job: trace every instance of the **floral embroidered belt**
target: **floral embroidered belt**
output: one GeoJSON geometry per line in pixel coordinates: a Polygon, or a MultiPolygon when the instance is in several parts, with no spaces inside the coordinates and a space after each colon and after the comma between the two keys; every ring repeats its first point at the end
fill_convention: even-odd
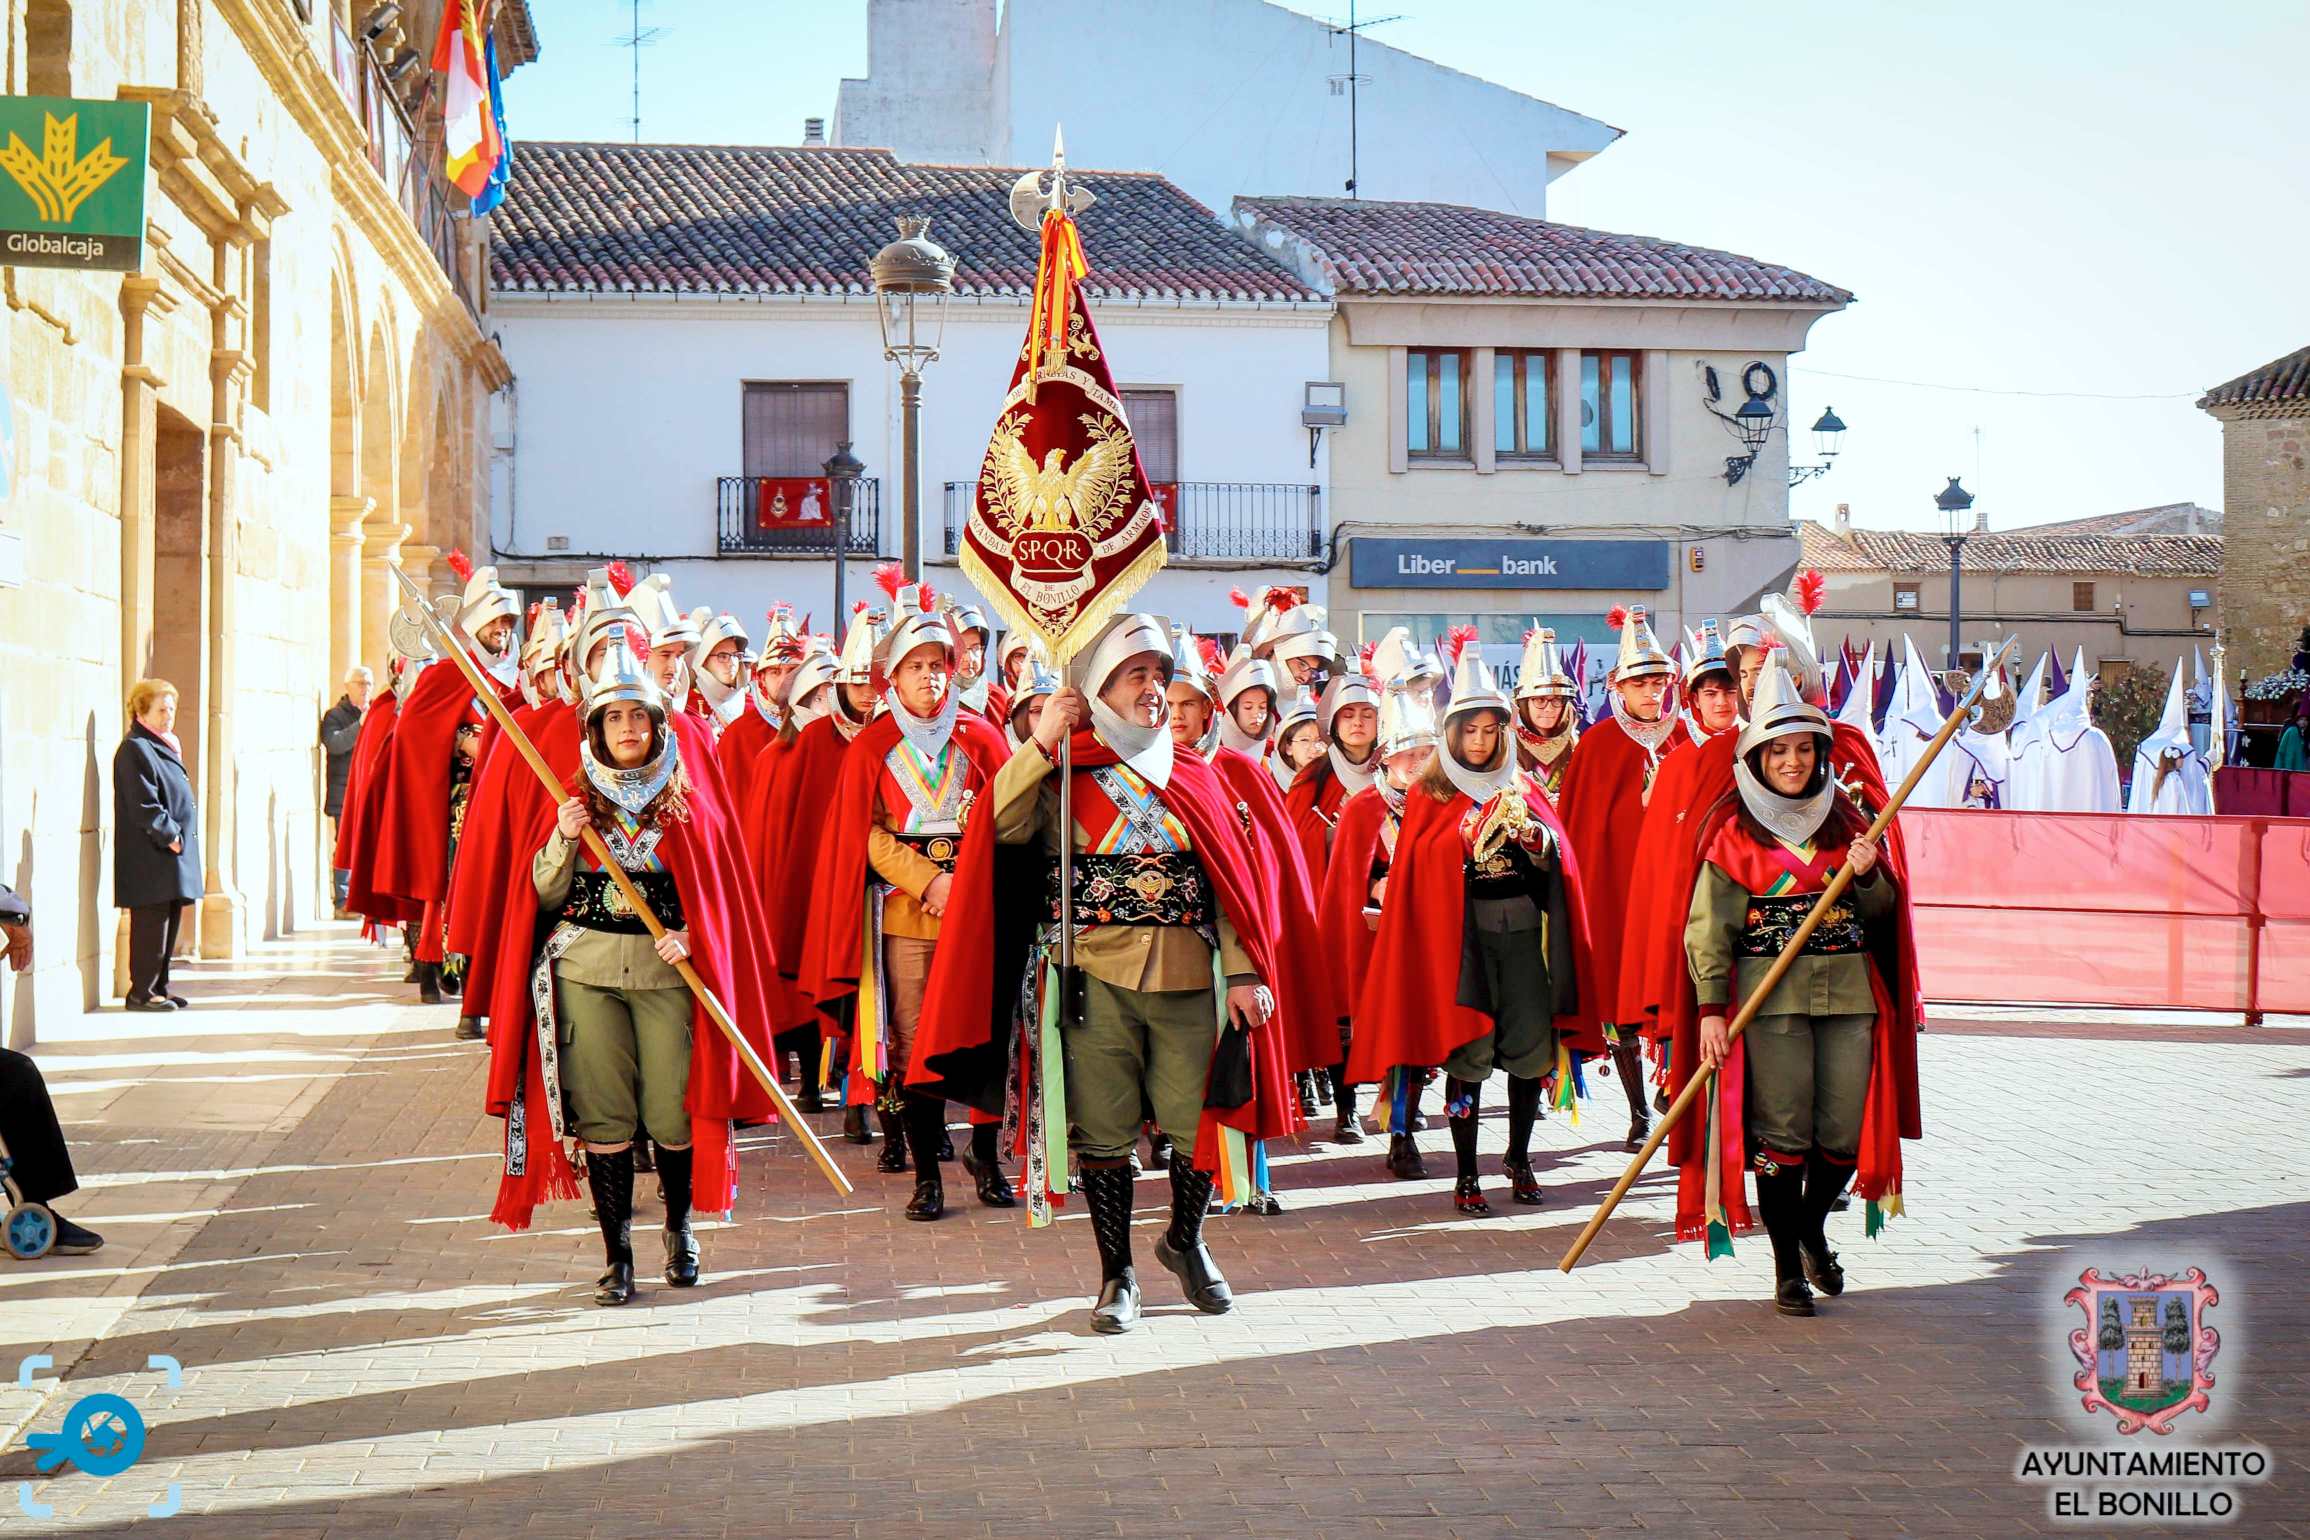
{"type": "Polygon", "coordinates": [[[899,841],[936,864],[943,871],[950,874],[955,870],[962,835],[958,833],[942,833],[920,834],[893,831],[899,841]]]}
{"type": "MultiPolygon", "coordinates": [[[[1215,905],[1207,873],[1190,852],[1115,854],[1077,852],[1073,859],[1073,901],[1077,926],[1116,924],[1208,928],[1214,923],[1215,905]]],[[[1056,862],[1052,863],[1050,884],[1050,916],[1055,920],[1060,910],[1056,862]]]]}
{"type": "MultiPolygon", "coordinates": [[[[1787,947],[1817,899],[1817,894],[1779,898],[1751,897],[1737,951],[1743,957],[1776,957],[1787,947]]],[[[1865,948],[1866,940],[1859,913],[1846,902],[1833,904],[1805,943],[1801,956],[1830,956],[1857,953],[1865,948]]]]}
{"type": "MultiPolygon", "coordinates": [[[[647,927],[605,870],[581,869],[574,872],[570,892],[558,917],[584,929],[623,934],[645,934],[647,927]]],[[[670,872],[628,872],[629,877],[666,929],[678,930],[685,927],[679,891],[670,872]]]]}

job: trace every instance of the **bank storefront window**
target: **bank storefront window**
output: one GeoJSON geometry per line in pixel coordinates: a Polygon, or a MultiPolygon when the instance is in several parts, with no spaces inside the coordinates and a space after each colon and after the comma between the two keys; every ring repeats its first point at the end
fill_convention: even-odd
{"type": "Polygon", "coordinates": [[[1555,630],[1561,647],[1568,651],[1580,640],[1586,639],[1592,660],[1617,645],[1617,637],[1600,613],[1517,612],[1366,612],[1361,615],[1359,642],[1376,642],[1398,624],[1408,629],[1416,645],[1431,651],[1452,625],[1474,624],[1486,659],[1498,673],[1505,688],[1513,687],[1527,630],[1544,626],[1555,630]]]}

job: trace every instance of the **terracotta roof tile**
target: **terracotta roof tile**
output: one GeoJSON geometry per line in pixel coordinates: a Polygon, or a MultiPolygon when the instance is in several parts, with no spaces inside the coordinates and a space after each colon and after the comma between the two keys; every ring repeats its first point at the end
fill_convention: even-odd
{"type": "MultiPolygon", "coordinates": [[[[1966,568],[2020,573],[2211,577],[2221,570],[2222,540],[2217,536],[2066,534],[2041,535],[2025,530],[1970,535],[1963,550],[1966,568]]],[[[1948,570],[1948,548],[1940,536],[1920,531],[1856,529],[1845,535],[1815,521],[1798,522],[1802,564],[1828,572],[1934,573],[1948,570]]]]}
{"type": "Polygon", "coordinates": [[[2310,415],[2310,347],[2305,347],[2207,391],[2195,404],[2202,410],[2227,409],[2222,415],[2253,417],[2310,415]]]}
{"type": "MultiPolygon", "coordinates": [[[[500,292],[627,292],[645,294],[868,294],[870,258],[894,238],[899,214],[927,215],[930,236],[957,258],[957,293],[1025,297],[1038,259],[1035,237],[1011,221],[1007,199],[1019,169],[909,165],[880,149],[523,142],[507,199],[495,218],[491,282],[500,292]]],[[[1094,297],[1242,301],[1315,301],[1321,297],[1217,221],[1211,212],[1160,176],[1085,171],[1080,179],[1100,200],[1080,221],[1092,271],[1085,284],[1094,297]]]]}
{"type": "Polygon", "coordinates": [[[1288,250],[1288,240],[1265,241],[1270,230],[1303,243],[1304,273],[1339,294],[1400,295],[1452,294],[1798,303],[1842,306],[1852,294],[1795,270],[1737,255],[1649,237],[1609,233],[1489,210],[1440,203],[1277,197],[1237,197],[1232,204],[1236,222],[1271,250],[1288,250]]]}

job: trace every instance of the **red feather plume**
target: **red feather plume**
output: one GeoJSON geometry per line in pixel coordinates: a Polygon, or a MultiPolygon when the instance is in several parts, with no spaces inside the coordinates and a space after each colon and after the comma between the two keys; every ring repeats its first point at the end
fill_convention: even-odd
{"type": "Polygon", "coordinates": [[[624,630],[630,648],[637,658],[646,658],[650,651],[648,634],[641,626],[629,623],[624,630]]]}
{"type": "Polygon", "coordinates": [[[1368,642],[1363,644],[1356,650],[1357,665],[1366,678],[1376,686],[1381,683],[1376,668],[1376,643],[1368,642]]]}
{"type": "Polygon", "coordinates": [[[1607,613],[1605,618],[1607,626],[1616,632],[1624,628],[1631,616],[1627,605],[1615,604],[1607,613]]]}
{"type": "Polygon", "coordinates": [[[886,595],[895,600],[905,582],[904,567],[900,561],[887,561],[878,564],[873,570],[873,579],[886,595]]]}
{"type": "Polygon", "coordinates": [[[865,613],[870,607],[868,601],[861,599],[854,602],[852,606],[852,614],[854,618],[859,615],[865,613]]]}
{"type": "Polygon", "coordinates": [[[471,581],[474,571],[472,560],[460,549],[452,549],[448,554],[446,559],[449,566],[461,582],[471,581]]]}
{"type": "Polygon", "coordinates": [[[606,565],[606,579],[612,591],[620,600],[629,595],[636,581],[629,565],[624,560],[614,560],[606,565]]]}
{"type": "Polygon", "coordinates": [[[1807,569],[1797,575],[1794,584],[1795,597],[1801,612],[1809,616],[1817,612],[1825,601],[1826,581],[1822,573],[1815,569],[1807,569]]]}
{"type": "Polygon", "coordinates": [[[1247,611],[1251,608],[1252,602],[1251,596],[1239,586],[1229,589],[1229,599],[1233,605],[1247,611]]]}
{"type": "Polygon", "coordinates": [[[1225,658],[1221,648],[1214,638],[1207,636],[1198,636],[1195,644],[1206,671],[1216,676],[1224,670],[1225,658]]]}
{"type": "Polygon", "coordinates": [[[1478,628],[1472,624],[1459,624],[1448,628],[1445,637],[1445,643],[1451,659],[1456,667],[1468,644],[1475,641],[1478,636],[1478,628]]]}
{"type": "Polygon", "coordinates": [[[936,592],[931,585],[924,583],[919,585],[919,602],[920,608],[925,614],[934,611],[937,596],[936,592]]]}
{"type": "Polygon", "coordinates": [[[1302,595],[1294,589],[1282,587],[1270,587],[1265,592],[1266,601],[1271,611],[1278,613],[1297,607],[1302,601],[1302,595]]]}

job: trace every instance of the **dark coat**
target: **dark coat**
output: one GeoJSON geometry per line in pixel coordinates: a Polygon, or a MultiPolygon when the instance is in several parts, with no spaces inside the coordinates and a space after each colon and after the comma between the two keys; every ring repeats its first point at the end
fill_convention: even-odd
{"type": "Polygon", "coordinates": [[[188,775],[175,749],[140,725],[133,724],[113,758],[114,817],[116,826],[114,903],[124,909],[198,900],[202,891],[202,866],[198,844],[197,808],[188,775]],[[182,851],[170,852],[171,842],[182,841],[182,851]]]}
{"type": "Polygon", "coordinates": [[[362,710],[351,705],[348,697],[342,695],[320,720],[320,738],[326,753],[326,786],[324,812],[333,819],[341,815],[347,782],[363,718],[362,710]]]}

